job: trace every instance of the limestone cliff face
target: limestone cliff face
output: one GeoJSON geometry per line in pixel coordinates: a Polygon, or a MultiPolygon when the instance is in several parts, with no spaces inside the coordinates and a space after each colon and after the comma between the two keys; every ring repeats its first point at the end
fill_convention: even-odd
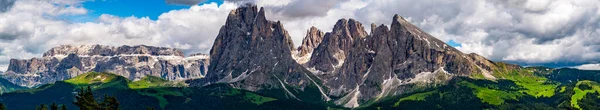
{"type": "MultiPolygon", "coordinates": [[[[297,53],[294,55],[297,57],[301,57],[310,56],[315,48],[323,41],[323,38],[325,34],[320,30],[315,27],[311,27],[307,32],[307,34],[303,40],[299,48],[298,46],[297,53]]],[[[304,62],[303,62],[299,61],[299,63],[306,63],[304,62]]],[[[299,60],[298,58],[297,60],[299,60]]]]}
{"type": "Polygon", "coordinates": [[[126,46],[128,45],[117,47],[101,45],[82,45],[78,46],[70,45],[60,45],[62,46],[55,47],[49,50],[43,54],[43,57],[61,56],[65,56],[71,54],[75,54],[79,56],[105,56],[128,55],[139,55],[162,56],[179,56],[184,57],[183,52],[173,48],[160,47],[146,46],[142,45],[134,46],[126,46]]]}
{"type": "Polygon", "coordinates": [[[371,34],[367,35],[364,31],[361,24],[351,19],[347,21],[344,19],[339,20],[331,32],[326,34],[323,41],[315,50],[312,57],[305,67],[312,71],[316,75],[324,82],[325,88],[328,88],[327,94],[332,97],[341,97],[336,99],[335,103],[348,107],[356,107],[369,101],[378,100],[384,97],[398,95],[410,90],[415,85],[432,85],[443,83],[456,76],[468,76],[472,74],[487,74],[494,68],[494,63],[482,57],[475,54],[465,54],[437,39],[411,24],[403,18],[396,15],[393,19],[391,27],[383,25],[377,26],[372,24],[371,34]]]}
{"type": "MultiPolygon", "coordinates": [[[[302,100],[304,97],[297,97],[304,91],[306,87],[315,87],[321,90],[318,79],[312,74],[295,61],[292,57],[292,51],[297,51],[293,47],[291,39],[288,33],[280,22],[270,21],[266,19],[264,9],[251,5],[245,5],[235,10],[231,11],[224,26],[222,26],[213,46],[211,52],[210,64],[208,74],[205,78],[192,81],[190,85],[195,86],[201,86],[218,83],[223,83],[238,88],[261,93],[268,93],[276,97],[302,100]]],[[[322,96],[314,96],[317,97],[326,97],[323,93],[322,96]]]]}
{"type": "Polygon", "coordinates": [[[230,12],[225,25],[221,29],[211,50],[209,71],[206,78],[189,81],[194,86],[202,86],[219,83],[250,91],[281,94],[288,98],[306,101],[305,97],[301,97],[306,87],[313,87],[321,94],[312,97],[321,97],[320,101],[332,101],[337,104],[348,107],[357,107],[370,101],[376,101],[382,98],[401,94],[411,90],[417,86],[430,86],[443,83],[457,76],[469,76],[473,74],[484,74],[487,78],[494,79],[490,72],[495,68],[495,63],[475,54],[465,54],[426,33],[399,16],[394,16],[391,26],[379,25],[381,26],[371,25],[372,29],[370,34],[365,31],[361,23],[353,19],[342,19],[338,20],[331,32],[324,33],[314,27],[308,30],[302,44],[298,49],[294,49],[289,36],[280,22],[268,21],[264,14],[264,10],[251,5],[246,5],[230,12]]]}
{"type": "Polygon", "coordinates": [[[146,46],[125,46],[117,47],[98,45],[85,45],[79,46],[63,45],[51,49],[44,53],[44,57],[38,58],[26,59],[22,60],[18,59],[11,59],[9,67],[7,71],[2,77],[18,85],[30,87],[67,79],[83,73],[92,71],[103,72],[109,72],[121,75],[132,80],[136,80],[142,78],[147,75],[158,76],[170,80],[183,80],[197,78],[201,78],[206,74],[208,63],[208,55],[193,55],[188,57],[184,57],[182,52],[176,49],[170,48],[146,46]]]}
{"type": "Polygon", "coordinates": [[[346,59],[346,57],[354,44],[355,40],[361,39],[367,36],[367,32],[363,28],[361,23],[353,19],[348,20],[344,19],[338,20],[333,29],[332,32],[326,33],[323,40],[316,49],[315,48],[310,59],[306,65],[309,69],[314,71],[329,72],[335,71],[337,69],[343,64],[346,59]]]}

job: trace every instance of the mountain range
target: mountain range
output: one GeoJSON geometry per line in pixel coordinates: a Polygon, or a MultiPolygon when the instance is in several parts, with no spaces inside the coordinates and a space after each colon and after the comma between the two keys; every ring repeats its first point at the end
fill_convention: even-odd
{"type": "Polygon", "coordinates": [[[309,29],[301,45],[296,48],[281,21],[269,21],[265,15],[265,10],[254,5],[246,4],[230,12],[225,23],[221,28],[208,55],[202,54],[193,54],[186,57],[181,51],[173,48],[147,46],[143,45],[117,47],[98,45],[84,45],[80,46],[64,45],[49,49],[42,57],[23,60],[12,59],[8,70],[1,74],[0,87],[0,103],[33,109],[36,104],[57,102],[64,103],[71,107],[72,93],[84,86],[92,86],[97,94],[115,94],[123,102],[122,109],[140,109],[144,106],[166,109],[248,109],[244,107],[259,109],[453,109],[591,109],[598,106],[598,95],[600,91],[600,71],[570,69],[565,68],[527,67],[500,62],[494,62],[474,53],[466,54],[425,32],[399,15],[391,16],[391,24],[370,24],[371,29],[369,33],[364,29],[363,24],[351,18],[338,20],[331,31],[326,32],[313,27],[309,29]],[[39,100],[31,101],[17,99],[29,99],[34,97],[43,97],[39,100]],[[146,102],[139,102],[134,98],[150,100],[146,102]],[[61,94],[53,96],[45,96],[51,94],[61,94]]]}
{"type": "Polygon", "coordinates": [[[479,73],[489,79],[494,79],[490,72],[496,68],[494,63],[476,54],[465,54],[437,39],[411,24],[403,18],[397,15],[393,17],[391,27],[383,25],[377,26],[371,24],[372,30],[370,34],[365,31],[361,23],[353,19],[341,19],[337,21],[332,31],[325,33],[315,28],[308,29],[308,34],[299,48],[294,48],[291,39],[280,22],[268,21],[265,16],[264,9],[252,6],[237,9],[231,12],[215,41],[210,54],[211,58],[208,77],[191,81],[191,86],[200,86],[216,83],[227,83],[236,88],[257,92],[270,91],[274,89],[280,89],[284,91],[287,98],[298,98],[308,88],[314,87],[321,95],[321,100],[329,101],[336,98],[335,103],[347,107],[357,107],[370,101],[377,101],[382,98],[404,93],[414,84],[422,84],[426,85],[446,82],[454,77],[468,77],[479,73]]]}
{"type": "Polygon", "coordinates": [[[123,46],[117,47],[98,45],[83,45],[79,46],[65,45],[52,48],[44,53],[42,58],[35,58],[22,60],[18,59],[11,59],[8,69],[3,75],[4,78],[18,85],[28,87],[34,87],[49,83],[68,79],[84,73],[94,71],[115,73],[125,77],[131,80],[137,80],[147,75],[155,76],[170,80],[183,80],[195,78],[201,78],[206,75],[208,62],[208,55],[200,54],[193,54],[185,58],[182,51],[172,48],[156,47],[140,45],[138,46],[123,46]]]}

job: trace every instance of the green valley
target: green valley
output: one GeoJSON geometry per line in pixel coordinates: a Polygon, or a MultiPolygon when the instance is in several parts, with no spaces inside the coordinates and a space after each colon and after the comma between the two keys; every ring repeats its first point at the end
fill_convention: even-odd
{"type": "MultiPolygon", "coordinates": [[[[424,107],[428,109],[556,109],[584,109],[594,105],[596,101],[589,101],[599,99],[600,85],[597,81],[589,78],[597,76],[598,71],[590,71],[566,69],[523,68],[519,70],[495,71],[494,76],[498,78],[493,80],[463,77],[454,78],[444,85],[420,88],[405,94],[383,99],[366,106],[362,106],[357,109],[386,109],[424,107]],[[568,77],[577,74],[576,77],[568,77]],[[559,78],[556,76],[565,76],[559,78]]],[[[261,92],[266,94],[262,94],[234,88],[225,84],[215,84],[204,87],[188,87],[183,81],[168,81],[158,77],[148,76],[136,81],[132,81],[115,74],[96,72],[90,72],[67,80],[45,85],[31,89],[19,88],[14,91],[0,95],[0,103],[6,104],[9,109],[13,107],[32,109],[37,105],[54,103],[65,104],[70,108],[77,108],[72,103],[74,94],[82,88],[90,86],[96,95],[115,95],[120,102],[123,109],[142,109],[148,107],[162,109],[195,109],[199,108],[216,109],[275,108],[307,108],[317,109],[338,108],[343,108],[327,102],[310,102],[286,98],[287,96],[283,94],[283,90],[279,91],[261,92]],[[37,99],[35,100],[18,100],[20,99],[37,99]]],[[[309,93],[317,96],[320,93],[309,93]]],[[[317,99],[301,99],[305,100],[319,100],[317,99]]]]}
{"type": "Polygon", "coordinates": [[[232,88],[227,85],[217,84],[201,88],[195,87],[187,87],[181,82],[166,81],[157,77],[146,77],[136,81],[131,81],[117,75],[109,73],[91,72],[63,81],[59,81],[52,84],[47,84],[33,89],[19,90],[0,95],[0,103],[5,104],[9,110],[14,109],[34,109],[37,105],[44,104],[48,105],[52,103],[65,104],[69,108],[78,108],[72,102],[76,93],[83,88],[90,86],[97,97],[104,95],[115,95],[118,100],[121,104],[120,108],[130,110],[151,108],[164,109],[187,109],[196,108],[219,109],[269,108],[274,107],[280,108],[286,108],[287,107],[294,108],[298,107],[303,108],[311,108],[313,107],[322,108],[326,107],[322,105],[301,102],[296,100],[278,99],[248,91],[232,88]],[[20,100],[22,99],[33,99],[31,100],[20,100]]]}

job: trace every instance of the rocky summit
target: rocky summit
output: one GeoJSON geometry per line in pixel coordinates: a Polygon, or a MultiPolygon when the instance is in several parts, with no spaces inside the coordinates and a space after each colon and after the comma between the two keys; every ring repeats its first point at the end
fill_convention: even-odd
{"type": "Polygon", "coordinates": [[[490,61],[473,58],[474,55],[467,55],[448,45],[423,31],[410,23],[400,16],[394,16],[390,29],[384,25],[376,26],[372,24],[372,31],[370,35],[366,35],[359,22],[350,19],[347,23],[351,25],[340,29],[340,26],[344,26],[346,20],[342,19],[338,21],[331,34],[325,36],[326,40],[317,47],[308,65],[304,65],[324,81],[324,85],[329,89],[328,94],[333,97],[341,97],[335,103],[349,107],[357,107],[361,104],[371,101],[375,101],[388,96],[392,96],[404,93],[411,90],[414,85],[443,83],[456,76],[464,76],[468,77],[472,74],[479,74],[488,73],[490,66],[484,64],[492,64],[490,61]],[[334,44],[326,43],[330,39],[337,40],[334,44]],[[317,51],[319,50],[330,50],[328,51],[317,51]]]}
{"type": "Polygon", "coordinates": [[[219,83],[224,83],[234,87],[255,92],[279,90],[288,98],[300,99],[296,97],[308,87],[316,87],[321,95],[321,101],[333,101],[337,104],[347,107],[357,107],[370,101],[376,101],[385,97],[398,95],[411,90],[418,85],[431,85],[444,83],[457,76],[469,77],[474,74],[481,74],[490,79],[495,79],[489,71],[493,71],[494,63],[476,54],[465,54],[437,39],[411,24],[403,18],[397,15],[393,17],[391,26],[371,24],[371,33],[367,33],[361,23],[353,19],[342,19],[338,20],[331,32],[324,33],[313,27],[307,31],[307,34],[299,48],[294,49],[289,36],[281,23],[266,20],[264,8],[259,8],[248,4],[230,12],[225,25],[221,29],[211,50],[209,71],[205,78],[192,81],[192,85],[203,86],[219,83]]]}
{"type": "Polygon", "coordinates": [[[344,19],[339,19],[331,32],[326,33],[323,39],[323,42],[318,45],[314,50],[311,56],[309,61],[307,62],[306,66],[312,70],[322,71],[325,72],[329,72],[333,71],[341,66],[344,62],[347,56],[354,45],[354,41],[362,38],[367,36],[367,32],[363,28],[361,23],[353,19],[348,20],[344,19]]]}
{"type": "Polygon", "coordinates": [[[268,93],[274,90],[281,94],[274,97],[280,97],[299,100],[298,95],[308,86],[321,89],[317,78],[295,61],[292,57],[292,51],[295,51],[290,37],[281,22],[270,21],[265,18],[265,10],[262,8],[258,9],[257,6],[247,5],[230,12],[225,25],[221,27],[220,31],[215,41],[210,53],[211,59],[208,74],[205,78],[192,81],[191,85],[201,86],[218,83],[223,83],[228,84],[236,88],[262,93],[268,93]]]}
{"type": "Polygon", "coordinates": [[[307,34],[303,40],[301,45],[300,45],[296,51],[291,51],[294,52],[295,52],[294,57],[294,58],[298,63],[303,64],[307,62],[310,58],[315,47],[316,48],[323,40],[323,38],[325,34],[320,30],[313,26],[307,32],[307,34]]]}
{"type": "Polygon", "coordinates": [[[183,80],[197,78],[202,78],[206,73],[209,61],[208,55],[196,54],[186,57],[179,50],[172,48],[157,47],[140,45],[136,46],[122,46],[118,47],[98,45],[83,45],[79,46],[67,45],[63,45],[53,48],[44,53],[42,58],[23,59],[11,59],[8,69],[2,77],[17,85],[31,87],[63,80],[71,78],[84,73],[93,71],[100,72],[109,72],[117,74],[133,80],[137,80],[148,75],[155,76],[170,80],[183,80]]]}

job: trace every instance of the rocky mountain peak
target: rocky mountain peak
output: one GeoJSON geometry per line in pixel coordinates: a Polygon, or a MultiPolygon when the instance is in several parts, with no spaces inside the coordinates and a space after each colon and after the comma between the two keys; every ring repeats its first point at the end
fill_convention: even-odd
{"type": "Polygon", "coordinates": [[[361,23],[353,19],[348,19],[350,20],[345,19],[341,19],[337,21],[331,33],[334,34],[342,39],[351,39],[349,40],[355,39],[362,38],[366,36],[367,34],[363,27],[361,23]]]}
{"type": "Polygon", "coordinates": [[[229,13],[229,15],[227,19],[226,25],[229,23],[232,23],[239,24],[243,22],[245,24],[250,24],[256,20],[258,12],[259,11],[257,7],[253,6],[246,6],[246,7],[233,10],[229,13]],[[233,21],[237,21],[238,22],[233,22],[233,21]]]}
{"type": "Polygon", "coordinates": [[[338,20],[338,22],[337,20],[333,28],[333,31],[331,32],[338,32],[345,31],[346,28],[347,30],[348,24],[348,20],[344,18],[341,19],[338,20]]]}
{"type": "Polygon", "coordinates": [[[348,24],[349,26],[348,27],[350,34],[353,38],[353,39],[357,39],[366,37],[368,35],[361,23],[353,19],[349,19],[348,24]]]}
{"type": "MultiPolygon", "coordinates": [[[[494,68],[494,63],[476,55],[467,55],[448,45],[442,41],[428,34],[411,23],[399,15],[394,15],[391,26],[371,24],[371,31],[370,36],[365,32],[363,26],[358,22],[352,19],[340,19],[334,27],[332,32],[326,34],[323,41],[314,51],[310,60],[304,66],[310,70],[324,81],[325,87],[329,88],[328,94],[334,97],[342,97],[336,100],[336,103],[348,107],[355,107],[370,100],[377,100],[388,95],[401,94],[411,87],[406,85],[421,83],[442,83],[450,79],[455,76],[468,76],[471,74],[489,74],[490,68],[494,68]]],[[[484,75],[487,77],[494,79],[492,75],[484,75]]]]}
{"type": "Polygon", "coordinates": [[[325,34],[324,39],[315,50],[314,50],[310,59],[307,63],[308,68],[313,68],[317,71],[325,72],[329,72],[333,71],[341,66],[345,60],[347,54],[351,49],[354,43],[354,40],[363,38],[367,35],[361,23],[353,19],[345,20],[347,19],[341,19],[336,22],[334,27],[331,32],[325,34]]]}
{"type": "Polygon", "coordinates": [[[256,10],[259,8],[253,6],[243,6],[236,9],[230,14],[224,26],[222,26],[220,31],[211,50],[209,72],[205,78],[191,81],[191,86],[200,86],[217,83],[225,83],[237,88],[258,92],[273,90],[282,90],[283,96],[276,97],[285,97],[297,100],[296,93],[289,92],[296,88],[301,90],[309,85],[318,85],[309,77],[314,77],[312,74],[295,61],[292,57],[292,49],[293,45],[287,31],[284,28],[281,22],[277,22],[269,21],[264,18],[264,9],[256,10]]]}
{"type": "Polygon", "coordinates": [[[403,19],[405,18],[397,14],[396,13],[393,17],[393,21],[391,22],[405,21],[407,20],[403,19]]]}
{"type": "MultiPolygon", "coordinates": [[[[324,33],[320,30],[313,26],[308,31],[307,29],[307,33],[300,46],[297,50],[298,52],[296,55],[296,57],[304,57],[304,56],[312,54],[313,50],[322,42],[324,35],[324,33]]],[[[299,63],[301,62],[300,60],[299,63]]]]}

